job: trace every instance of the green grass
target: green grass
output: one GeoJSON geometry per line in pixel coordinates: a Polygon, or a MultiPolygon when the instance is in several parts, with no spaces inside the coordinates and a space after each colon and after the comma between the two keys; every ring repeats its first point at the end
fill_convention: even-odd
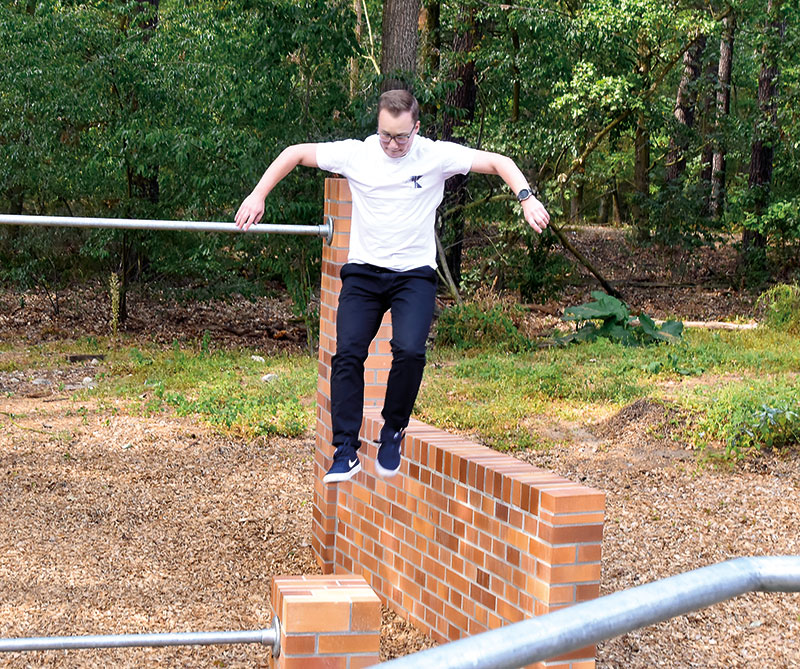
{"type": "Polygon", "coordinates": [[[170,351],[129,349],[127,361],[123,358],[115,363],[113,376],[103,388],[106,393],[125,398],[138,397],[138,410],[144,414],[160,413],[172,409],[180,416],[195,415],[214,425],[244,436],[271,435],[297,436],[307,431],[313,423],[314,413],[313,399],[316,386],[316,360],[306,355],[272,357],[264,362],[252,360],[253,352],[245,350],[185,350],[176,346],[170,351]],[[275,375],[271,381],[261,380],[267,374],[275,375]]]}
{"type": "Polygon", "coordinates": [[[104,338],[99,341],[93,339],[40,344],[0,355],[0,371],[32,370],[66,366],[67,354],[105,355],[101,366],[105,371],[96,376],[97,389],[77,391],[74,395],[76,402],[92,397],[104,402],[113,399],[128,403],[128,411],[142,416],[172,412],[182,416],[194,416],[225,431],[246,436],[267,435],[297,436],[307,432],[314,423],[317,359],[304,355],[270,357],[263,362],[251,359],[260,352],[241,349],[212,350],[209,341],[186,345],[175,344],[169,349],[155,344],[144,347],[112,345],[104,338]],[[276,376],[270,381],[261,380],[268,373],[276,376]]]}
{"type": "Polygon", "coordinates": [[[767,330],[709,332],[695,330],[687,332],[681,344],[636,348],[625,347],[606,340],[516,354],[438,350],[432,357],[416,408],[418,417],[440,427],[470,433],[496,449],[510,450],[540,445],[528,427],[533,417],[555,417],[578,421],[589,415],[602,415],[640,399],[665,400],[668,396],[697,421],[688,427],[685,438],[701,448],[722,444],[730,451],[729,444],[762,405],[800,406],[796,370],[800,370],[800,339],[767,330]],[[688,377],[697,380],[693,385],[676,383],[688,377]],[[747,395],[748,403],[742,404],[742,395],[747,395]]]}
{"type": "MultiPolygon", "coordinates": [[[[606,416],[641,398],[674,403],[688,419],[682,439],[700,449],[719,449],[729,458],[741,457],[761,447],[796,443],[793,412],[800,407],[800,339],[770,330],[731,331],[688,330],[681,344],[630,348],[603,339],[590,343],[513,353],[493,351],[464,351],[439,347],[432,351],[414,416],[437,427],[466,433],[499,450],[548,446],[537,426],[550,421],[585,423],[589,417],[606,416]]],[[[181,346],[110,346],[106,340],[87,340],[41,344],[23,349],[0,348],[0,372],[64,365],[67,353],[105,354],[105,374],[97,377],[98,389],[79,391],[75,397],[78,403],[90,397],[140,415],[171,414],[197,417],[222,431],[249,437],[259,435],[298,436],[314,428],[317,357],[298,355],[272,357],[261,363],[250,358],[259,351],[230,349],[213,351],[208,341],[181,346]],[[270,382],[261,381],[267,372],[277,376],[270,382]]]]}

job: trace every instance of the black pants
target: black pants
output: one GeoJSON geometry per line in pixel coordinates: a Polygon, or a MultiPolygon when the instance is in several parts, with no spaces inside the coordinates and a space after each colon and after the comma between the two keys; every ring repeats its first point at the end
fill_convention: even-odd
{"type": "Polygon", "coordinates": [[[362,424],[364,396],[364,365],[371,343],[378,331],[384,314],[390,308],[392,315],[392,360],[382,413],[387,430],[397,431],[406,428],[421,382],[426,359],[426,342],[434,311],[437,282],[435,270],[425,267],[399,272],[368,265],[349,263],[341,268],[342,289],[339,298],[337,318],[337,351],[332,360],[331,390],[333,445],[338,446],[349,441],[355,448],[359,447],[358,435],[362,424]]]}

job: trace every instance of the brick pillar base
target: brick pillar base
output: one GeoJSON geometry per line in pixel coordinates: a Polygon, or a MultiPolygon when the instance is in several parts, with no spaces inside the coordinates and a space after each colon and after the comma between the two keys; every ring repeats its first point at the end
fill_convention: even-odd
{"type": "Polygon", "coordinates": [[[360,576],[312,576],[276,576],[273,580],[272,597],[273,611],[281,623],[280,657],[270,659],[270,669],[360,669],[379,663],[381,608],[380,599],[360,576]]]}

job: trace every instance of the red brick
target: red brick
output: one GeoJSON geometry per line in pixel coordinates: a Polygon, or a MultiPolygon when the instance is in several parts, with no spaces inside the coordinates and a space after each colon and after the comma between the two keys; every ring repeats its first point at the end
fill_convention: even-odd
{"type": "Polygon", "coordinates": [[[282,669],[346,669],[347,665],[347,656],[340,656],[316,657],[312,656],[310,657],[284,657],[278,660],[282,669]]]}
{"type": "Polygon", "coordinates": [[[602,524],[583,526],[568,526],[554,527],[542,522],[539,526],[539,537],[545,542],[555,545],[559,545],[571,543],[596,543],[602,541],[603,528],[602,524]]]}
{"type": "Polygon", "coordinates": [[[602,544],[591,544],[589,545],[584,545],[578,546],[578,555],[577,560],[579,563],[588,562],[600,562],[602,555],[602,544]]]}
{"type": "Polygon", "coordinates": [[[281,641],[281,652],[288,656],[297,655],[313,655],[316,651],[316,646],[317,636],[313,634],[305,635],[289,634],[284,636],[281,641]]]}
{"type": "Polygon", "coordinates": [[[380,646],[380,634],[376,632],[372,634],[337,634],[331,635],[323,634],[318,637],[318,654],[341,654],[364,653],[364,652],[375,653],[379,652],[380,646]]]}

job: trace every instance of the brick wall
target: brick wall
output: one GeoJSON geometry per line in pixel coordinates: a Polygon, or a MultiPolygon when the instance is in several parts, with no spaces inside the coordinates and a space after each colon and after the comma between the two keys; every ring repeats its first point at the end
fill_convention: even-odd
{"type": "Polygon", "coordinates": [[[280,655],[270,660],[270,669],[359,669],[376,664],[379,660],[381,617],[381,602],[362,577],[356,576],[333,577],[329,576],[278,576],[273,579],[272,594],[273,611],[281,623],[280,655]]]}
{"type": "MultiPolygon", "coordinates": [[[[366,365],[365,419],[362,428],[362,472],[348,483],[326,486],[321,481],[331,462],[330,399],[330,362],[335,349],[335,320],[339,286],[339,269],[346,261],[351,207],[346,180],[328,178],[325,189],[325,213],[334,217],[334,241],[323,253],[315,473],[313,549],[324,574],[361,574],[386,605],[441,642],[454,640],[598,596],[605,494],[417,421],[412,421],[405,436],[401,471],[388,481],[374,475],[375,444],[382,422],[379,411],[391,358],[389,344],[392,323],[387,315],[366,365]]],[[[550,667],[594,667],[593,647],[542,665],[550,667]]]]}

